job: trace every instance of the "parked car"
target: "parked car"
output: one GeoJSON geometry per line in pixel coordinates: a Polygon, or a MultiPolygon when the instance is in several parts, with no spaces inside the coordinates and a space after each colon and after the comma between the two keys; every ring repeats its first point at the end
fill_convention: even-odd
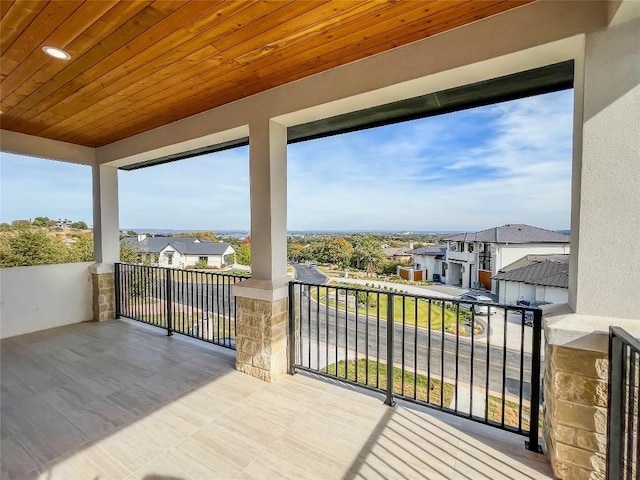
{"type": "Polygon", "coordinates": [[[317,262],[312,262],[310,263],[309,264],[309,268],[315,269],[316,267],[317,269],[317,262]]]}
{"type": "Polygon", "coordinates": [[[464,303],[464,301],[468,301],[477,302],[484,304],[492,304],[493,300],[489,297],[483,295],[475,294],[464,294],[455,298],[461,301],[460,305],[461,307],[474,312],[475,314],[482,315],[488,315],[489,313],[493,314],[496,313],[497,309],[488,305],[478,305],[474,304],[464,303]]]}
{"type": "MultiPolygon", "coordinates": [[[[521,300],[515,303],[519,306],[534,308],[540,308],[544,305],[550,304],[552,302],[539,301],[541,302],[530,302],[525,300],[521,300]]],[[[525,311],[524,320],[524,324],[527,326],[533,326],[534,315],[532,311],[525,311]]]]}

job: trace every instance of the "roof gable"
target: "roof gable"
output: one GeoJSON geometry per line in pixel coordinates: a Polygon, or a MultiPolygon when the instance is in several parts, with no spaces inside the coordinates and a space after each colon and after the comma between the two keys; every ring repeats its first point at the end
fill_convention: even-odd
{"type": "Polygon", "coordinates": [[[506,224],[499,227],[495,227],[476,232],[470,232],[453,235],[446,238],[449,241],[480,242],[487,243],[569,243],[571,239],[569,235],[524,224],[506,224]]]}
{"type": "Polygon", "coordinates": [[[547,261],[542,261],[511,270],[506,272],[502,272],[494,276],[492,279],[519,282],[532,285],[564,288],[568,288],[569,262],[547,261]]]}
{"type": "Polygon", "coordinates": [[[134,237],[126,237],[121,240],[122,243],[126,243],[138,249],[141,253],[159,253],[170,246],[183,255],[223,255],[236,252],[229,243],[223,242],[214,242],[210,240],[200,240],[194,237],[147,237],[141,241],[134,237]]]}

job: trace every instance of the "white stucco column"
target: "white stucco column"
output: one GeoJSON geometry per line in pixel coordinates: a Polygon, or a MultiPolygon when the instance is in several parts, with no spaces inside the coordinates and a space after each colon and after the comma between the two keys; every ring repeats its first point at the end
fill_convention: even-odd
{"type": "Polygon", "coordinates": [[[117,315],[116,311],[115,290],[114,264],[119,261],[119,235],[118,186],[117,167],[94,165],[92,169],[93,183],[93,220],[94,258],[97,262],[90,267],[93,286],[93,317],[95,321],[105,321],[114,319],[117,315]]]}
{"type": "Polygon", "coordinates": [[[605,477],[607,435],[607,372],[608,327],[618,325],[640,339],[640,249],[637,244],[640,237],[640,17],[640,9],[629,2],[622,2],[624,18],[636,11],[635,20],[612,24],[606,29],[584,36],[584,56],[576,59],[574,144],[569,305],[552,305],[545,309],[544,326],[546,344],[544,394],[544,433],[548,455],[556,478],[591,479],[605,477]]]}
{"type": "Polygon", "coordinates": [[[285,126],[271,120],[267,119],[250,124],[250,167],[251,217],[252,278],[237,285],[235,289],[236,295],[255,299],[272,301],[287,297],[287,251],[286,246],[287,170],[286,156],[287,150],[287,130],[285,126]]]}
{"type": "Polygon", "coordinates": [[[640,296],[628,293],[640,291],[640,248],[637,243],[640,236],[640,19],[586,35],[583,74],[578,61],[576,80],[576,111],[572,219],[571,251],[573,256],[570,272],[570,304],[575,313],[620,318],[640,318],[640,296]]]}
{"type": "Polygon", "coordinates": [[[287,372],[288,344],[288,281],[286,273],[287,260],[286,241],[286,197],[287,179],[286,172],[287,134],[286,127],[276,122],[267,119],[250,124],[250,171],[252,274],[251,278],[233,286],[236,297],[236,368],[240,371],[265,381],[273,381],[287,372]]]}
{"type": "Polygon", "coordinates": [[[118,185],[117,168],[109,166],[92,166],[93,180],[93,216],[94,258],[97,262],[92,268],[92,273],[105,273],[113,271],[113,264],[119,261],[119,221],[118,198],[118,185]]]}

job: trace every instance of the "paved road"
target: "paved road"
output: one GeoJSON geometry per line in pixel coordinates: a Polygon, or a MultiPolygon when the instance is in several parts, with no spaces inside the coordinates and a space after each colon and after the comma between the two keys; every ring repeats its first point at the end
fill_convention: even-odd
{"type": "Polygon", "coordinates": [[[314,268],[309,268],[308,266],[301,264],[292,264],[295,271],[295,280],[306,283],[318,284],[319,285],[324,284],[328,282],[328,277],[316,269],[314,268]]]}
{"type": "MultiPolygon", "coordinates": [[[[428,372],[435,378],[442,376],[451,380],[458,378],[460,384],[470,384],[473,376],[473,386],[484,389],[488,378],[489,391],[502,393],[503,387],[508,395],[519,397],[521,370],[523,378],[522,387],[525,399],[529,396],[530,355],[514,349],[496,347],[493,343],[487,349],[487,337],[470,339],[414,327],[394,323],[394,364],[405,367],[408,371],[428,372]]],[[[320,369],[339,360],[358,358],[378,359],[386,363],[386,320],[380,320],[329,308],[310,299],[307,286],[298,287],[298,307],[301,312],[301,343],[298,347],[300,364],[313,369],[320,369]]],[[[197,315],[199,311],[208,311],[210,316],[221,315],[233,318],[235,311],[228,284],[220,285],[191,282],[172,282],[172,302],[185,306],[197,315]]],[[[308,283],[323,284],[328,280],[322,273],[304,266],[295,266],[297,280],[308,283]]],[[[160,280],[153,284],[153,297],[164,299],[165,281],[160,280]]]]}
{"type": "MultiPolygon", "coordinates": [[[[470,339],[414,327],[395,323],[394,328],[394,363],[408,370],[453,379],[457,378],[461,384],[470,384],[472,376],[474,387],[485,388],[488,374],[489,388],[492,392],[502,392],[503,386],[508,395],[519,397],[521,382],[524,398],[528,398],[530,391],[529,379],[531,364],[531,355],[518,349],[502,348],[504,338],[493,335],[470,339]],[[523,381],[519,380],[522,372],[523,381]]],[[[362,313],[358,316],[319,304],[309,297],[308,287],[302,286],[302,295],[298,295],[298,307],[301,312],[301,343],[298,347],[301,365],[314,369],[321,368],[340,360],[358,358],[379,359],[386,362],[386,320],[367,319],[362,313]]],[[[521,333],[521,326],[505,322],[503,317],[493,319],[493,326],[500,322],[511,330],[517,329],[516,335],[521,333]]],[[[293,266],[300,276],[313,269],[303,266],[293,266]]]]}

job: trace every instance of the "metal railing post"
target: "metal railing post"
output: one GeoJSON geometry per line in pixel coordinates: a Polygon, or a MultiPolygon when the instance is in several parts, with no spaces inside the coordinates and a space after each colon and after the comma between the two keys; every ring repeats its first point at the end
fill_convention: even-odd
{"type": "Polygon", "coordinates": [[[120,288],[121,290],[120,279],[120,263],[116,262],[114,266],[114,273],[115,307],[115,318],[119,319],[121,315],[121,293],[120,288]]]}
{"type": "Polygon", "coordinates": [[[623,447],[624,401],[622,392],[624,387],[624,371],[626,362],[624,358],[624,346],[622,340],[615,336],[614,330],[610,326],[609,339],[609,354],[608,371],[609,375],[608,390],[608,410],[607,433],[607,479],[610,480],[618,479],[623,477],[623,447]]]}
{"type": "Polygon", "coordinates": [[[529,440],[525,442],[526,449],[543,454],[539,441],[539,424],[540,402],[541,364],[541,345],[542,323],[542,310],[538,309],[533,311],[533,325],[531,367],[531,388],[530,411],[530,417],[529,440]]]}
{"type": "Polygon", "coordinates": [[[288,373],[292,375],[295,374],[295,370],[294,366],[295,362],[296,338],[295,304],[295,295],[294,297],[295,287],[294,283],[289,282],[288,289],[288,306],[289,324],[288,347],[289,352],[288,359],[288,373]]]}
{"type": "Polygon", "coordinates": [[[386,335],[387,347],[387,380],[385,404],[389,406],[394,406],[393,394],[394,364],[393,360],[394,356],[394,296],[392,293],[388,293],[387,298],[387,331],[386,335]]]}
{"type": "Polygon", "coordinates": [[[167,336],[172,336],[173,332],[172,315],[172,275],[171,273],[172,269],[168,268],[166,270],[165,295],[166,307],[167,329],[167,336]]]}

